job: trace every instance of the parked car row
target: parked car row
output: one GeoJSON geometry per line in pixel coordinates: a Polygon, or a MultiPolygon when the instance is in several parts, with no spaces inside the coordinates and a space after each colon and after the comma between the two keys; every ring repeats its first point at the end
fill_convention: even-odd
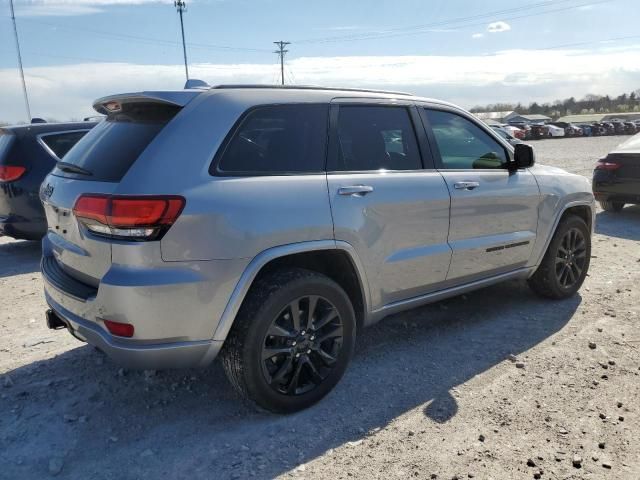
{"type": "MultiPolygon", "coordinates": [[[[97,347],[123,366],[148,369],[206,366],[218,355],[233,386],[244,397],[266,410],[289,413],[312,405],[331,391],[345,372],[361,329],[393,313],[509,279],[527,279],[535,293],[554,300],[575,295],[588,273],[595,204],[588,180],[535,163],[533,147],[505,137],[454,105],[401,93],[304,87],[232,86],[211,88],[198,83],[198,88],[116,95],[96,100],[94,108],[107,117],[79,140],[65,156],[62,150],[50,158],[57,161],[38,189],[47,220],[41,263],[49,328],[63,330],[97,347]]],[[[15,151],[17,132],[6,128],[3,139],[4,192],[13,192],[28,169],[27,156],[15,151]]]]}
{"type": "Polygon", "coordinates": [[[565,122],[551,122],[544,124],[531,124],[523,122],[513,122],[495,126],[509,134],[510,136],[520,140],[530,140],[550,138],[567,137],[595,136],[614,135],[632,135],[640,132],[640,120],[629,121],[617,120],[612,120],[605,122],[582,123],[576,124],[565,122]]]}

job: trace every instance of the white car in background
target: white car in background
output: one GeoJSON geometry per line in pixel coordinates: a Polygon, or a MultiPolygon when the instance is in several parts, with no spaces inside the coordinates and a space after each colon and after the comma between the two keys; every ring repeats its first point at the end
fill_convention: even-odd
{"type": "Polygon", "coordinates": [[[565,130],[562,128],[554,125],[548,124],[546,126],[548,129],[548,133],[549,137],[564,137],[565,135],[565,130]]]}
{"type": "Polygon", "coordinates": [[[521,140],[525,138],[525,131],[517,127],[509,125],[502,125],[500,128],[513,137],[521,140]]]}

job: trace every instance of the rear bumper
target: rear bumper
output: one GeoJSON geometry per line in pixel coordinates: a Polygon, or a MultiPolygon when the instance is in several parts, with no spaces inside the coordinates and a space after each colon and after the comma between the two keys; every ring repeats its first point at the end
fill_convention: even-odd
{"type": "Polygon", "coordinates": [[[0,233],[17,239],[32,240],[40,240],[44,235],[46,231],[46,223],[38,221],[24,219],[10,215],[4,215],[0,214],[0,233]]]}
{"type": "Polygon", "coordinates": [[[223,342],[210,340],[165,343],[159,344],[140,344],[133,341],[125,341],[111,335],[95,323],[82,318],[61,306],[45,291],[46,300],[49,305],[65,324],[68,330],[73,336],[98,348],[119,364],[129,368],[142,369],[183,368],[206,366],[216,357],[222,346],[223,342]]]}
{"type": "Polygon", "coordinates": [[[27,174],[27,177],[14,182],[0,184],[0,233],[19,239],[38,240],[42,238],[46,232],[47,227],[46,218],[38,196],[38,188],[27,174]]]}
{"type": "MultiPolygon", "coordinates": [[[[214,340],[213,336],[235,286],[249,260],[237,260],[148,263],[144,265],[125,265],[113,263],[96,286],[82,283],[59,266],[48,235],[43,241],[43,257],[41,265],[46,299],[51,308],[63,321],[73,335],[101,349],[117,362],[133,368],[179,368],[204,366],[211,362],[221,348],[223,338],[214,340]],[[129,338],[112,335],[105,326],[104,319],[134,325],[134,336],[129,338]]],[[[148,253],[152,246],[129,245],[129,253],[141,248],[148,253]]],[[[133,262],[137,257],[132,255],[128,259],[133,262]]]]}
{"type": "Polygon", "coordinates": [[[617,201],[634,204],[640,204],[640,178],[620,178],[605,172],[599,172],[597,169],[594,174],[593,183],[593,191],[595,199],[599,201],[617,201]]]}

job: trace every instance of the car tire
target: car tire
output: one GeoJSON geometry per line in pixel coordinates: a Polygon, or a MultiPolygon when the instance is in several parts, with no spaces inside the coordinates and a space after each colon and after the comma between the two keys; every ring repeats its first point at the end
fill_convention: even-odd
{"type": "Polygon", "coordinates": [[[619,212],[623,209],[625,204],[623,202],[619,202],[608,200],[606,201],[599,201],[599,203],[602,209],[608,212],[619,212]]]}
{"type": "Polygon", "coordinates": [[[232,385],[241,396],[261,409],[276,413],[291,413],[310,407],[330,392],[343,375],[353,354],[356,335],[356,321],[353,307],[345,291],[333,280],[322,274],[304,269],[294,268],[280,270],[262,277],[251,288],[238,314],[221,352],[222,363],[232,385]],[[296,305],[299,313],[296,319],[293,310],[296,305]],[[307,314],[308,310],[313,310],[311,317],[307,314]]]}
{"type": "Polygon", "coordinates": [[[569,215],[561,220],[557,228],[540,265],[528,282],[533,291],[544,297],[554,299],[562,299],[570,297],[578,291],[585,279],[589,268],[591,253],[591,238],[589,228],[583,219],[574,215],[569,215]]]}

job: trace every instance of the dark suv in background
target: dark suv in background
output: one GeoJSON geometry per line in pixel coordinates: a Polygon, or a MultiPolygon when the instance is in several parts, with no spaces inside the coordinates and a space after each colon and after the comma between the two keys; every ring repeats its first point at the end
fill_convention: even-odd
{"type": "Polygon", "coordinates": [[[39,187],[46,175],[53,169],[56,164],[97,122],[78,122],[74,123],[40,123],[0,127],[0,233],[19,239],[38,240],[43,237],[47,229],[46,217],[39,199],[39,187]]]}
{"type": "Polygon", "coordinates": [[[617,147],[606,156],[597,162],[593,176],[593,191],[596,199],[605,211],[618,212],[622,210],[626,204],[640,204],[640,132],[617,147]]]}

